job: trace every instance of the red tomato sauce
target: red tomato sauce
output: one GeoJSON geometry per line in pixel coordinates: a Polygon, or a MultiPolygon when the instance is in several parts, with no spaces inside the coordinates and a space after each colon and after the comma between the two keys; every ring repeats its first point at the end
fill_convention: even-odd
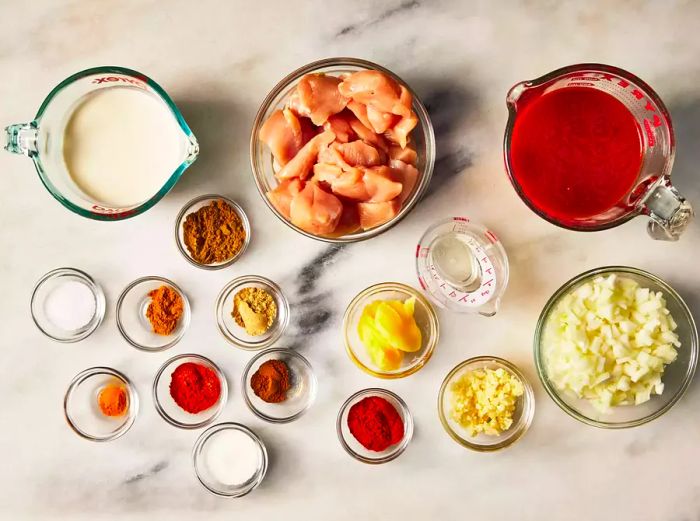
{"type": "Polygon", "coordinates": [[[642,135],[638,123],[624,104],[605,92],[585,87],[569,87],[553,91],[533,100],[519,113],[514,127],[510,151],[511,172],[525,196],[539,210],[555,220],[566,221],[589,218],[607,211],[619,204],[632,189],[639,174],[642,162],[642,135]]]}

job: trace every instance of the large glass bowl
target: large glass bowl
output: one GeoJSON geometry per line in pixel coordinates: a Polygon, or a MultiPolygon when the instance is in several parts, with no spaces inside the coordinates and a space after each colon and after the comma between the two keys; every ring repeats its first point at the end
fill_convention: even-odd
{"type": "Polygon", "coordinates": [[[589,425],[602,428],[626,428],[641,425],[659,417],[669,410],[685,393],[695,373],[698,357],[698,336],[696,325],[689,309],[677,292],[661,279],[645,271],[630,267],[613,266],[594,269],[581,274],[564,284],[550,299],[545,306],[538,321],[534,342],[534,353],[538,374],[547,393],[563,410],[574,418],[589,425]],[[549,319],[561,298],[585,283],[599,276],[607,276],[612,274],[635,280],[642,286],[656,292],[660,291],[665,298],[667,308],[678,325],[676,332],[680,338],[681,346],[678,350],[678,358],[666,366],[662,378],[664,389],[662,395],[653,395],[649,401],[638,405],[617,406],[607,413],[603,413],[594,408],[589,401],[559,390],[549,378],[542,347],[549,319]]]}
{"type": "Polygon", "coordinates": [[[250,143],[250,158],[256,184],[264,201],[276,216],[293,229],[306,236],[331,243],[344,243],[360,241],[376,236],[394,226],[410,212],[428,188],[434,167],[435,157],[435,140],[433,128],[428,112],[414,91],[399,77],[384,67],[366,60],[351,58],[330,58],[311,63],[294,71],[279,82],[267,96],[260,107],[253,125],[250,143]],[[303,76],[310,73],[324,73],[334,75],[357,72],[361,70],[376,70],[386,73],[409,90],[413,97],[413,109],[419,120],[418,124],[411,134],[418,155],[417,168],[420,173],[420,179],[396,216],[389,221],[379,226],[338,237],[328,237],[311,234],[292,224],[270,202],[266,193],[276,187],[278,182],[274,175],[272,154],[258,136],[260,128],[274,111],[283,108],[286,102],[303,76]]]}

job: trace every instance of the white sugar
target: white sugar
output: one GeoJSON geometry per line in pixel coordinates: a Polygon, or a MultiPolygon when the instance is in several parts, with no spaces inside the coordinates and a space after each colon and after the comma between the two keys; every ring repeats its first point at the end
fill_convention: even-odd
{"type": "Polygon", "coordinates": [[[245,483],[255,476],[262,463],[262,451],[256,442],[246,433],[236,430],[226,429],[215,434],[206,442],[206,465],[210,473],[219,483],[230,486],[241,485],[245,483]]]}
{"type": "Polygon", "coordinates": [[[59,280],[47,295],[44,304],[44,311],[48,320],[57,327],[65,331],[75,331],[88,324],[95,315],[96,305],[94,294],[88,286],[79,281],[71,279],[59,280]]]}

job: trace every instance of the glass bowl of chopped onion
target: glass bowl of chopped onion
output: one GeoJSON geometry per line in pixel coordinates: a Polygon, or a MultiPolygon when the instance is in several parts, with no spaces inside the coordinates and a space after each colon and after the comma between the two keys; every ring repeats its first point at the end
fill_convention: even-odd
{"type": "Polygon", "coordinates": [[[568,281],[547,302],[539,318],[534,341],[535,359],[539,376],[548,394],[568,415],[586,424],[602,428],[628,428],[644,424],[664,414],[684,395],[695,373],[698,357],[698,334],[692,314],[679,294],[664,281],[652,274],[632,267],[612,266],[590,270],[568,281]]]}
{"type": "MultiPolygon", "coordinates": [[[[279,81],[262,102],[252,128],[250,143],[250,159],[255,182],[263,199],[275,216],[291,228],[308,237],[332,243],[343,243],[356,242],[374,237],[393,227],[411,211],[426,192],[430,183],[434,167],[436,154],[434,129],[427,110],[416,94],[404,80],[384,67],[366,60],[346,57],[338,57],[315,61],[297,69],[279,81]],[[411,107],[418,120],[417,125],[410,134],[411,141],[410,145],[416,152],[415,166],[420,174],[418,180],[402,202],[397,213],[388,220],[380,224],[350,232],[340,231],[348,226],[338,226],[334,232],[327,235],[317,234],[303,229],[296,225],[275,206],[267,195],[281,184],[274,174],[279,168],[270,150],[260,137],[260,130],[264,124],[276,111],[284,109],[290,101],[303,77],[309,74],[322,74],[330,76],[342,77],[359,71],[378,71],[385,74],[399,85],[405,87],[412,97],[411,107]]],[[[344,211],[341,223],[354,220],[346,217],[353,212],[344,211]]]]}
{"type": "Polygon", "coordinates": [[[452,369],[442,382],[438,397],[438,411],[441,423],[448,434],[463,447],[480,452],[492,452],[511,446],[526,433],[534,417],[535,402],[533,389],[523,373],[512,362],[493,356],[480,356],[465,360],[452,369]]]}

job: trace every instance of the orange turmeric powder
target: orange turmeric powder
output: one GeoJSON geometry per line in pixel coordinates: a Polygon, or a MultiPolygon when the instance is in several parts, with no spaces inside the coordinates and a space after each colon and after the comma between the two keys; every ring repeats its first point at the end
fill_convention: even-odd
{"type": "Polygon", "coordinates": [[[200,264],[212,264],[227,261],[236,255],[243,247],[246,237],[246,231],[241,218],[233,207],[224,200],[215,200],[209,204],[187,215],[183,227],[183,241],[193,259],[200,264]]]}
{"type": "Polygon", "coordinates": [[[161,335],[168,335],[173,332],[184,311],[183,300],[179,293],[169,286],[163,285],[147,294],[152,299],[146,311],[146,315],[151,324],[154,333],[161,335]]]}
{"type": "Polygon", "coordinates": [[[110,384],[102,388],[98,395],[98,405],[103,415],[111,417],[122,416],[126,411],[128,407],[127,398],[127,393],[122,385],[110,384]]]}

